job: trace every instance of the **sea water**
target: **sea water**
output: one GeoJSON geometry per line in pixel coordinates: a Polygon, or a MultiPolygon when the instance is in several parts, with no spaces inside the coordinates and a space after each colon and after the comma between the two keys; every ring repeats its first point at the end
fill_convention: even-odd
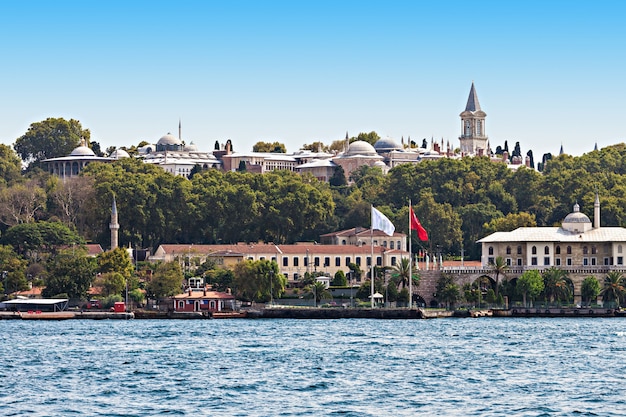
{"type": "Polygon", "coordinates": [[[0,321],[2,336],[0,367],[0,416],[451,416],[622,416],[626,414],[624,387],[626,371],[626,320],[619,318],[482,318],[478,319],[393,320],[346,319],[340,320],[134,320],[0,321]]]}

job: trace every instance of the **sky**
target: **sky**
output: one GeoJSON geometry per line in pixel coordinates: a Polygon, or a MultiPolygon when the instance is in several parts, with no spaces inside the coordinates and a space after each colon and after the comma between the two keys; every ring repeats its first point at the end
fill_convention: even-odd
{"type": "Polygon", "coordinates": [[[317,140],[327,144],[371,130],[397,141],[409,138],[421,144],[423,138],[448,141],[457,148],[461,131],[460,113],[464,110],[473,81],[483,111],[487,113],[485,129],[493,149],[507,141],[510,150],[519,141],[522,154],[531,149],[537,162],[544,153],[558,154],[561,145],[567,154],[576,155],[626,141],[625,105],[626,1],[479,1],[259,1],[54,1],[0,1],[0,142],[11,146],[31,125],[52,116],[79,120],[103,148],[135,145],[144,140],[153,143],[169,132],[176,134],[181,120],[183,141],[195,143],[200,150],[212,150],[216,141],[231,139],[235,151],[250,151],[257,141],[284,143],[289,153],[317,140]]]}

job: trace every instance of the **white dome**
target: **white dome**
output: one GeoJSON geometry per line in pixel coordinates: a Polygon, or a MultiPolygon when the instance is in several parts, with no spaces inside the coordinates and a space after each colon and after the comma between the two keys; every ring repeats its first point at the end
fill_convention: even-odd
{"type": "Polygon", "coordinates": [[[167,134],[162,137],[161,137],[157,143],[157,145],[181,145],[182,143],[180,140],[170,133],[167,134]]]}
{"type": "Polygon", "coordinates": [[[364,141],[358,141],[352,142],[349,146],[347,153],[349,155],[377,155],[376,151],[372,145],[364,141]]]}
{"type": "Polygon", "coordinates": [[[131,156],[123,149],[117,149],[111,153],[110,157],[116,159],[124,158],[128,158],[131,156]]]}
{"type": "Polygon", "coordinates": [[[83,156],[95,156],[95,153],[88,147],[84,145],[81,145],[73,150],[70,155],[70,156],[74,156],[78,157],[83,156]]]}
{"type": "Polygon", "coordinates": [[[196,145],[192,142],[190,144],[185,146],[184,149],[184,151],[191,152],[197,152],[198,150],[196,145]]]}

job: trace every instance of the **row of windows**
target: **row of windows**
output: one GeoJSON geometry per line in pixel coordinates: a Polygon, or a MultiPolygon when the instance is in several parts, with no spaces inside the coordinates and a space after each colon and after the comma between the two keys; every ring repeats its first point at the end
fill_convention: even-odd
{"type": "MultiPolygon", "coordinates": [[[[598,252],[597,247],[592,245],[590,248],[586,245],[582,247],[582,253],[585,255],[591,251],[591,254],[597,254],[598,252]]],[[[546,245],[544,248],[544,255],[550,255],[550,247],[546,245]]],[[[555,246],[555,254],[560,256],[561,252],[561,246],[555,246]]],[[[531,254],[536,256],[537,252],[537,247],[532,245],[531,250],[531,254]]],[[[568,245],[565,249],[567,255],[572,254],[572,247],[568,245]]],[[[506,255],[512,255],[512,249],[509,245],[506,248],[506,255]]],[[[490,246],[488,250],[489,255],[494,255],[494,248],[490,246]]],[[[517,254],[520,255],[522,254],[522,246],[517,246],[517,254]]],[[[622,245],[618,245],[617,250],[618,253],[622,253],[622,245]]],[[[609,252],[608,245],[605,248],[605,253],[609,252]]]]}
{"type": "MultiPolygon", "coordinates": [[[[320,266],[327,267],[331,267],[331,257],[324,257],[322,266],[322,257],[302,257],[302,266],[306,267],[310,266],[310,260],[312,260],[312,265],[316,267],[320,266]]],[[[290,258],[286,256],[282,258],[282,267],[300,267],[300,257],[295,257],[291,258],[291,266],[290,263],[290,258]]],[[[335,267],[342,267],[342,257],[336,256],[333,261],[335,267]]],[[[343,266],[347,267],[353,262],[351,257],[344,257],[344,262],[343,266]]],[[[354,258],[354,263],[360,267],[362,264],[362,257],[358,256],[354,258]]],[[[382,266],[382,257],[376,257],[376,266],[382,266]]],[[[366,259],[366,265],[371,266],[371,257],[367,256],[366,259]]],[[[391,257],[391,262],[392,266],[396,264],[396,257],[391,257]]],[[[275,261],[275,258],[271,259],[275,261]]]]}
{"type": "MultiPolygon", "coordinates": [[[[391,241],[389,241],[389,247],[391,249],[401,249],[401,242],[399,239],[397,242],[391,241]]],[[[387,240],[383,241],[382,240],[381,246],[386,248],[388,244],[387,240]]],[[[348,241],[344,238],[341,242],[342,245],[347,245],[348,241]]],[[[378,240],[374,240],[373,243],[376,246],[378,246],[378,240]]]]}
{"type": "MultiPolygon", "coordinates": [[[[563,263],[563,258],[554,258],[554,266],[563,266],[561,265],[571,266],[573,265],[572,258],[569,257],[564,259],[565,263],[563,263]]],[[[584,257],[583,260],[583,266],[594,266],[599,265],[596,257],[584,257]]],[[[603,265],[607,266],[613,264],[613,258],[609,257],[603,257],[603,265]]],[[[538,260],[539,261],[538,257],[531,257],[531,266],[539,266],[538,260]]],[[[624,260],[622,256],[618,256],[616,259],[616,265],[624,265],[624,260]]],[[[550,266],[550,257],[544,257],[542,266],[550,266]]],[[[515,263],[516,266],[522,266],[523,262],[522,258],[516,258],[515,263]]],[[[506,263],[509,267],[513,265],[513,260],[510,258],[506,258],[506,263]]],[[[494,259],[495,258],[491,257],[487,259],[489,263],[494,263],[494,259]]]]}

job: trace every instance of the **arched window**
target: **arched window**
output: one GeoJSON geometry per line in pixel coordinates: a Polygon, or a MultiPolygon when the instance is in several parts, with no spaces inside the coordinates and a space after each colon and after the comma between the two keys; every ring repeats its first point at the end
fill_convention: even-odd
{"type": "Polygon", "coordinates": [[[549,246],[545,246],[544,249],[544,254],[548,255],[550,252],[549,246]]]}
{"type": "Polygon", "coordinates": [[[586,255],[588,254],[588,248],[587,246],[583,246],[582,251],[583,249],[583,254],[586,255]]]}
{"type": "Polygon", "coordinates": [[[493,247],[489,247],[488,250],[489,255],[493,255],[494,253],[494,251],[493,247]]]}
{"type": "Polygon", "coordinates": [[[591,249],[591,253],[593,254],[597,254],[597,250],[596,246],[592,246],[591,249]]]}
{"type": "Polygon", "coordinates": [[[559,255],[561,254],[561,250],[560,246],[556,246],[555,251],[556,254],[559,255]]]}
{"type": "Polygon", "coordinates": [[[520,255],[522,254],[522,246],[517,246],[517,254],[520,255]]]}
{"type": "Polygon", "coordinates": [[[535,255],[537,254],[537,250],[536,246],[532,246],[531,252],[534,256],[535,255]]]}
{"type": "Polygon", "coordinates": [[[619,252],[617,253],[622,253],[622,245],[618,245],[617,251],[619,252]]]}
{"type": "Polygon", "coordinates": [[[508,246],[506,248],[506,254],[509,255],[511,254],[511,248],[512,247],[508,246]]]}
{"type": "Polygon", "coordinates": [[[567,246],[566,251],[567,254],[570,255],[572,254],[572,250],[571,246],[567,246]]]}

